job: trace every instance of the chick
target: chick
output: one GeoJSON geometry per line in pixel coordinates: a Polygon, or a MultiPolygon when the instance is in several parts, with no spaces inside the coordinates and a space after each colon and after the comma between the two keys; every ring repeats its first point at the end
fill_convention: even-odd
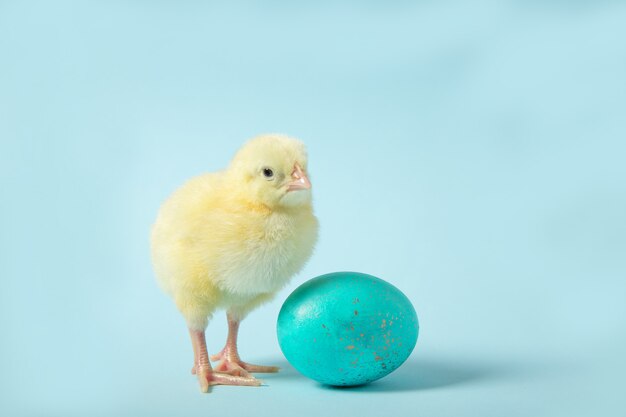
{"type": "Polygon", "coordinates": [[[254,365],[241,361],[237,349],[237,337],[239,324],[251,310],[270,300],[308,261],[317,240],[318,222],[312,211],[311,186],[307,172],[307,154],[303,142],[281,135],[264,135],[252,139],[239,150],[227,169],[193,178],[176,191],[161,207],[151,235],[151,248],[153,265],[160,287],[171,296],[187,323],[194,351],[193,374],[197,375],[201,390],[206,393],[211,385],[261,385],[251,373],[278,372],[276,367],[254,365]],[[213,370],[207,352],[205,334],[209,320],[217,309],[226,309],[229,330],[225,348],[210,360],[220,362],[213,370]]]}

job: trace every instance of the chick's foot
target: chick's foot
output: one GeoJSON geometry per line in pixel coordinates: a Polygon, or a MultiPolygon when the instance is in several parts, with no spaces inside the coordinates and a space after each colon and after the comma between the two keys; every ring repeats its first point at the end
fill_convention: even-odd
{"type": "Polygon", "coordinates": [[[236,353],[232,353],[228,348],[224,348],[221,352],[210,357],[211,361],[221,361],[215,368],[215,371],[231,375],[247,377],[252,377],[251,373],[277,373],[280,368],[273,366],[265,366],[252,364],[242,361],[236,353]]]}
{"type": "Polygon", "coordinates": [[[191,372],[197,376],[200,386],[201,391],[205,393],[209,392],[210,387],[216,385],[254,386],[259,386],[262,382],[248,375],[233,375],[220,373],[216,372],[212,369],[207,351],[204,331],[190,330],[194,354],[194,365],[191,372]]]}
{"type": "Polygon", "coordinates": [[[217,385],[246,386],[260,386],[263,382],[253,377],[249,377],[232,375],[220,373],[210,369],[211,368],[196,368],[196,373],[200,386],[201,391],[205,393],[209,391],[209,387],[217,385]]]}
{"type": "Polygon", "coordinates": [[[279,368],[274,366],[264,366],[247,363],[240,359],[237,348],[237,340],[240,320],[228,311],[227,316],[228,326],[229,328],[227,340],[224,348],[217,354],[211,356],[210,361],[221,361],[215,368],[216,371],[231,375],[247,377],[252,377],[250,373],[275,373],[279,371],[279,368]]]}

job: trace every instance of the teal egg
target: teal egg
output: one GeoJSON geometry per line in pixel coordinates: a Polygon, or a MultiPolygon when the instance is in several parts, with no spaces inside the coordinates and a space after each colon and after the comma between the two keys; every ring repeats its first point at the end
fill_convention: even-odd
{"type": "Polygon", "coordinates": [[[365,384],[383,377],[397,369],[409,356],[416,345],[419,327],[416,312],[408,298],[399,290],[388,282],[370,275],[353,272],[336,272],[317,277],[303,284],[288,297],[280,311],[277,325],[278,341],[287,360],[302,374],[321,383],[336,386],[352,386],[365,384]]]}

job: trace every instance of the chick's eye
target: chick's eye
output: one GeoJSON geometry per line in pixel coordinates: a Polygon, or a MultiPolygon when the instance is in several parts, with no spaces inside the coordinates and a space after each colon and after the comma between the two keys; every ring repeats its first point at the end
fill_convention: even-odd
{"type": "Polygon", "coordinates": [[[272,169],[268,168],[264,168],[263,170],[263,174],[265,178],[270,179],[274,177],[274,173],[272,169]]]}

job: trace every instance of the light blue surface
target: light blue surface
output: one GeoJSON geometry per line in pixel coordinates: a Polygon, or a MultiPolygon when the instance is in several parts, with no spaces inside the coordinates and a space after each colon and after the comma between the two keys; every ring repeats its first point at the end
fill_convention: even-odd
{"type": "Polygon", "coordinates": [[[397,288],[382,279],[366,274],[354,272],[335,272],[316,277],[304,283],[288,296],[279,313],[277,324],[277,335],[280,348],[291,366],[304,375],[321,383],[334,386],[357,386],[375,381],[391,373],[404,363],[413,350],[417,341],[419,328],[417,315],[409,299],[397,288]]]}
{"type": "MultiPolygon", "coordinates": [[[[617,1],[384,2],[324,2],[209,5],[205,2],[143,1],[40,2],[0,1],[0,416],[226,416],[327,415],[464,416],[621,416],[626,406],[623,389],[626,372],[626,120],[626,3],[617,1]],[[182,318],[155,284],[149,260],[148,231],[162,200],[189,176],[224,167],[244,139],[271,130],[298,136],[308,144],[317,215],[322,223],[319,245],[307,268],[269,304],[252,314],[241,327],[241,354],[247,361],[285,366],[284,373],[265,378],[268,386],[257,389],[220,387],[203,397],[190,373],[192,353],[182,318]],[[420,316],[420,341],[408,362],[392,375],[358,390],[328,390],[288,368],[276,342],[275,321],[285,296],[308,278],[337,270],[357,270],[388,277],[413,301],[420,316]]],[[[225,342],[225,316],[217,315],[208,330],[208,348],[216,353],[225,342]]]]}

